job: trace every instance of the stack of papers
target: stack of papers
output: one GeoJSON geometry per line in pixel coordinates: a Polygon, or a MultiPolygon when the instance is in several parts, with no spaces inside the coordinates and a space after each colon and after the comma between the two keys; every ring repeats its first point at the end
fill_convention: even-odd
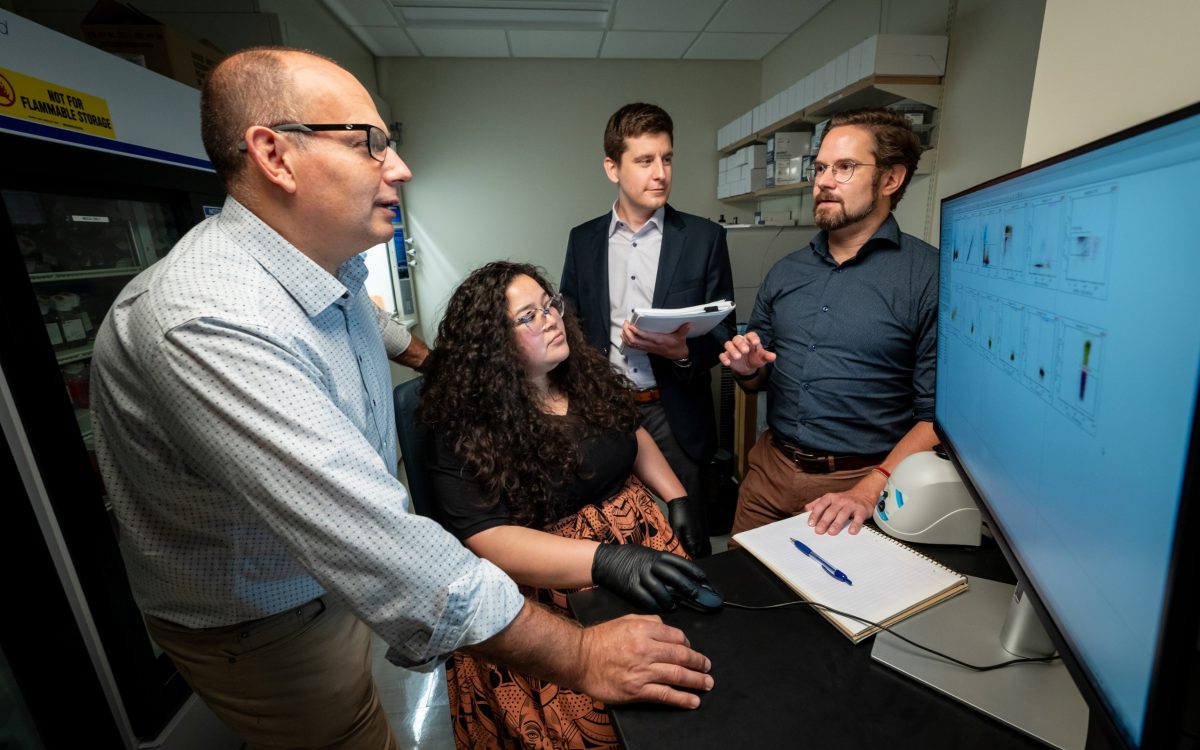
{"type": "Polygon", "coordinates": [[[706,334],[725,318],[736,307],[730,300],[719,300],[705,304],[683,308],[664,309],[656,308],[636,308],[630,323],[642,330],[659,333],[672,333],[685,323],[690,323],[691,327],[688,334],[688,339],[706,334]]]}

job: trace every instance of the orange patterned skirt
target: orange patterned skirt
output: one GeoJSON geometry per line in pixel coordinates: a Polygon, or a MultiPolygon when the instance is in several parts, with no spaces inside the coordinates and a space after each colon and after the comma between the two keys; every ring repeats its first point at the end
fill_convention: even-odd
{"type": "MultiPolygon", "coordinates": [[[[620,746],[604,703],[578,692],[505,668],[458,650],[447,663],[448,694],[456,746],[461,749],[614,750],[620,746]]],[[[604,543],[633,544],[686,556],[681,544],[645,486],[632,476],[621,491],[599,505],[590,505],[545,527],[545,532],[572,539],[594,540],[604,543]]],[[[532,600],[566,611],[566,596],[573,590],[522,588],[524,595],[532,600]]]]}

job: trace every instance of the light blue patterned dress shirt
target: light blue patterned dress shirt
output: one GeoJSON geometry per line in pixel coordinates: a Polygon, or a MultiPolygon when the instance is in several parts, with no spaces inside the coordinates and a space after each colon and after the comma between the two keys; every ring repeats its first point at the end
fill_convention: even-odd
{"type": "Polygon", "coordinates": [[[119,527],[120,545],[137,602],[145,613],[195,629],[228,625],[281,612],[329,592],[346,600],[359,617],[391,645],[394,662],[426,669],[457,648],[490,638],[513,620],[525,601],[512,581],[495,566],[474,556],[434,521],[409,513],[407,492],[395,475],[396,433],[387,355],[404,351],[409,334],[370,301],[362,285],[367,273],[362,255],[344,263],[335,279],[231,197],[220,214],[191,230],[168,255],[133,280],[114,303],[96,340],[91,379],[97,457],[119,527]]]}

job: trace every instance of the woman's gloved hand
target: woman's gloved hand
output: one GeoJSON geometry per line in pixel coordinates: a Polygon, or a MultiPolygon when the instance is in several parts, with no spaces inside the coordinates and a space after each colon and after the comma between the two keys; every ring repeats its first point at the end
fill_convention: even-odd
{"type": "Polygon", "coordinates": [[[708,536],[704,508],[701,502],[685,495],[667,503],[669,522],[675,533],[679,538],[689,556],[693,558],[705,557],[711,555],[711,544],[708,536]]]}
{"type": "Polygon", "coordinates": [[[691,596],[699,583],[707,580],[704,572],[693,563],[678,555],[653,550],[633,544],[601,544],[597,547],[592,564],[592,578],[594,583],[608,588],[641,607],[652,612],[670,611],[676,608],[671,589],[678,590],[683,596],[691,596]]]}

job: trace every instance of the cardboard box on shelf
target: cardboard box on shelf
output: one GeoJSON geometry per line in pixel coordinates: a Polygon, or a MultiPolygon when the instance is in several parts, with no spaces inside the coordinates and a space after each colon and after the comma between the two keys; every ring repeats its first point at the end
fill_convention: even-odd
{"type": "Polygon", "coordinates": [[[83,40],[91,45],[141,65],[192,87],[200,88],[208,74],[225,55],[207,40],[195,40],[118,0],[99,0],[86,15],[82,23],[83,40]]]}

